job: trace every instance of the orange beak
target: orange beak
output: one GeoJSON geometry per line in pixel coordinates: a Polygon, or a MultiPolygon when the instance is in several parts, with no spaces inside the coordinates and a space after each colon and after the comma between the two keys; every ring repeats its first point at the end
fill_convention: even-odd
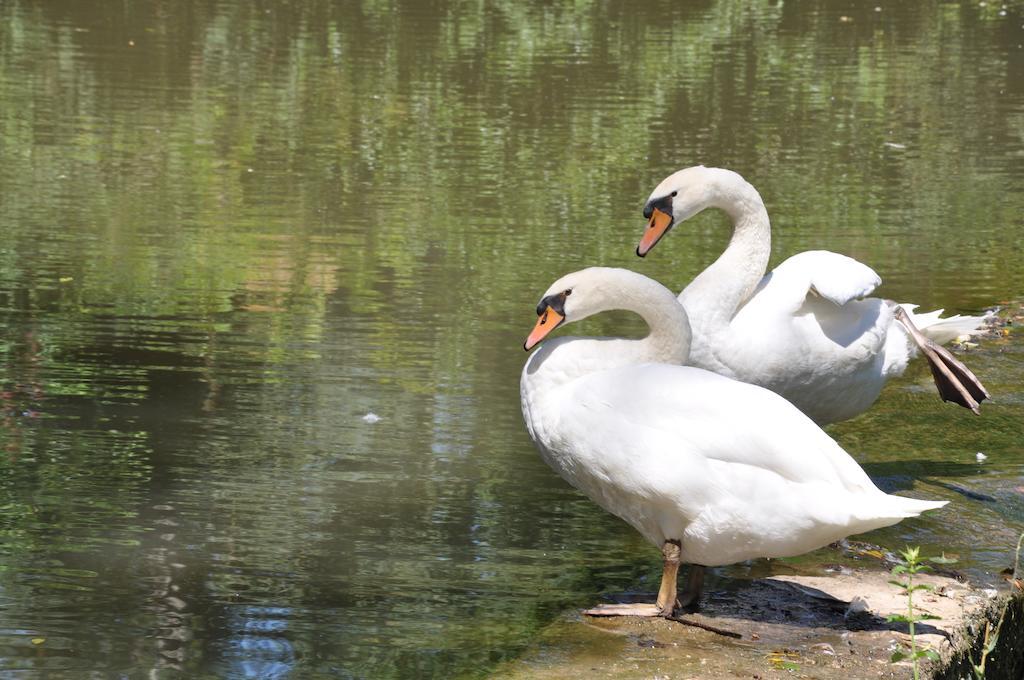
{"type": "Polygon", "coordinates": [[[672,225],[673,219],[671,215],[656,208],[653,211],[646,229],[636,250],[638,256],[643,257],[652,249],[672,225]]]}
{"type": "Polygon", "coordinates": [[[551,331],[563,321],[564,317],[549,307],[548,306],[540,316],[533,330],[529,335],[524,345],[524,350],[529,351],[547,335],[551,331]]]}

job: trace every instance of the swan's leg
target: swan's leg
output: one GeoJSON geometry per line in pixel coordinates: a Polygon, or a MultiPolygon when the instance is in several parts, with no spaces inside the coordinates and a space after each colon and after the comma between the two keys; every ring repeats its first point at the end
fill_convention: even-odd
{"type": "Polygon", "coordinates": [[[637,603],[602,605],[583,611],[585,615],[602,617],[613,616],[670,617],[676,607],[677,580],[681,550],[680,542],[676,540],[668,540],[663,544],[662,551],[664,557],[662,579],[656,604],[637,603]]]}
{"type": "Polygon", "coordinates": [[[680,609],[696,609],[698,605],[704,582],[705,568],[704,566],[694,564],[690,566],[688,575],[687,584],[677,604],[680,609]]]}
{"type": "Polygon", "coordinates": [[[680,540],[669,540],[664,543],[662,548],[663,558],[663,571],[662,580],[656,604],[660,615],[667,617],[671,616],[677,604],[677,579],[680,562],[681,548],[680,540]]]}
{"type": "MultiPolygon", "coordinates": [[[[698,609],[699,601],[703,586],[706,568],[701,565],[690,565],[686,587],[677,603],[676,612],[685,610],[692,612],[698,609]]],[[[675,614],[667,618],[678,623],[698,628],[724,636],[736,639],[741,639],[742,635],[736,632],[713,625],[705,621],[689,618],[683,618],[681,614],[675,614]]]]}
{"type": "Polygon", "coordinates": [[[706,567],[699,565],[691,565],[687,581],[687,585],[680,599],[676,599],[677,591],[677,577],[681,554],[680,541],[665,541],[663,548],[664,563],[662,581],[658,597],[657,604],[625,604],[603,605],[584,611],[585,615],[599,617],[624,616],[662,617],[681,624],[698,628],[731,638],[739,639],[743,637],[738,633],[712,625],[703,621],[680,618],[676,613],[688,608],[692,611],[696,608],[702,589],[706,567]]]}
{"type": "Polygon", "coordinates": [[[895,309],[894,316],[904,327],[926,357],[941,398],[946,401],[954,402],[979,414],[979,403],[990,396],[980,381],[966,366],[940,345],[926,337],[912,322],[909,316],[903,308],[897,305],[895,309]]]}

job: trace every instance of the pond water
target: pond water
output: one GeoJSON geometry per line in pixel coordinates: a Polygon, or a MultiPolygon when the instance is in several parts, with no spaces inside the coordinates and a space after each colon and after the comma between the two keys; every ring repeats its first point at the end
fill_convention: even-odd
{"type": "MultiPolygon", "coordinates": [[[[1021,297],[1024,285],[1024,7],[1018,2],[590,2],[497,3],[451,0],[97,2],[0,3],[0,660],[5,678],[479,676],[519,651],[558,613],[658,573],[657,552],[561,481],[538,457],[522,426],[517,385],[538,296],[562,273],[592,264],[631,267],[679,289],[717,255],[729,236],[724,215],[706,214],[677,230],[646,261],[634,257],[643,201],[662,176],[699,162],[739,170],[761,190],[774,221],[773,262],[810,247],[856,256],[882,274],[885,296],[969,314],[1021,297]]],[[[866,537],[890,549],[909,543],[960,554],[961,566],[980,579],[1007,565],[1024,519],[1024,336],[1014,331],[966,355],[996,397],[979,418],[938,401],[922,365],[888,388],[872,412],[831,431],[885,488],[953,501],[949,508],[866,537]]],[[[611,315],[579,331],[641,332],[634,318],[611,315]]],[[[774,561],[716,571],[718,578],[787,567],[774,561]]]]}

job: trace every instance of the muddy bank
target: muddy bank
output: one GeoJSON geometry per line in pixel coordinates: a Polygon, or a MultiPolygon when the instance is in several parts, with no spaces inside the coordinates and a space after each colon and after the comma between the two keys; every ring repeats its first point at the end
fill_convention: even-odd
{"type": "MultiPolygon", "coordinates": [[[[497,678],[646,678],[711,680],[721,678],[910,678],[910,665],[890,663],[891,652],[899,645],[909,643],[905,624],[887,623],[886,615],[906,612],[906,600],[890,582],[890,573],[880,564],[878,569],[852,569],[834,566],[822,568],[819,574],[775,576],[732,584],[729,589],[706,592],[701,611],[685,618],[735,633],[738,639],[665,620],[631,618],[595,619],[572,613],[550,626],[526,655],[498,670],[497,678]]],[[[968,627],[978,632],[980,620],[996,611],[1001,598],[993,588],[973,587],[950,576],[924,574],[919,581],[930,584],[935,590],[914,594],[920,612],[940,617],[918,625],[918,641],[942,654],[943,680],[970,676],[968,658],[978,659],[968,627]]],[[[1022,612],[1019,598],[1012,619],[1003,624],[1008,651],[998,651],[1007,671],[1018,670],[1016,675],[998,675],[995,659],[989,659],[990,679],[1022,677],[1011,657],[1020,655],[1022,612]]]]}

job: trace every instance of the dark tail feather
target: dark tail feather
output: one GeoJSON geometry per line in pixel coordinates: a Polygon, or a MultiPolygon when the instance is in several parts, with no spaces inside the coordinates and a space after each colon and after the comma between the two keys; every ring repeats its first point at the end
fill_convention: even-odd
{"type": "Polygon", "coordinates": [[[904,310],[897,306],[895,310],[896,319],[902,323],[926,357],[941,398],[945,401],[950,401],[972,410],[975,414],[979,414],[979,403],[990,396],[978,378],[961,362],[952,355],[948,350],[929,339],[913,324],[904,310]]]}

